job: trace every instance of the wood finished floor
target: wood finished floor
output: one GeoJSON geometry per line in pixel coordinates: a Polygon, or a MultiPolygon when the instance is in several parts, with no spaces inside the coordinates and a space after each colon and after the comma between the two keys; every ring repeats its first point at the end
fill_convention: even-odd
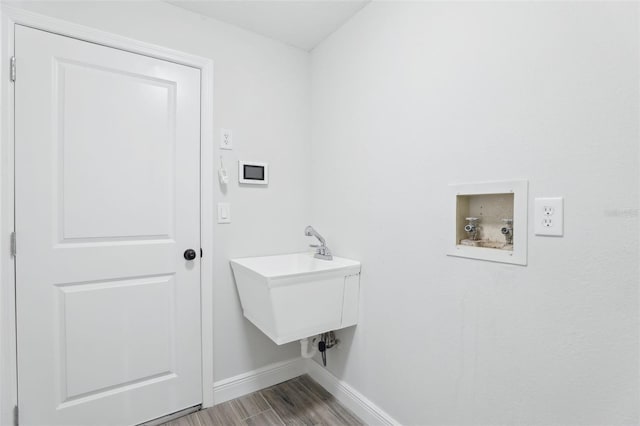
{"type": "Polygon", "coordinates": [[[262,390],[215,406],[166,423],[161,426],[196,426],[243,425],[252,426],[293,425],[334,425],[338,426],[365,425],[362,421],[347,409],[337,402],[333,396],[307,375],[296,378],[262,390]]]}

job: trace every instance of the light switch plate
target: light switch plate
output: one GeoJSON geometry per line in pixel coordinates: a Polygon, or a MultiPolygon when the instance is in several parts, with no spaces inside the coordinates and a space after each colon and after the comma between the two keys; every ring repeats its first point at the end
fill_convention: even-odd
{"type": "Polygon", "coordinates": [[[232,131],[229,129],[222,129],[221,127],[220,132],[221,130],[220,137],[220,148],[222,149],[229,150],[233,150],[232,131]]]}
{"type": "Polygon", "coordinates": [[[551,198],[535,198],[535,210],[534,219],[535,225],[534,230],[536,235],[545,236],[563,236],[563,221],[564,217],[563,212],[563,197],[553,197],[551,198]]]}
{"type": "Polygon", "coordinates": [[[218,212],[218,223],[223,224],[227,223],[231,223],[231,214],[230,203],[222,202],[221,202],[217,204],[218,212]]]}

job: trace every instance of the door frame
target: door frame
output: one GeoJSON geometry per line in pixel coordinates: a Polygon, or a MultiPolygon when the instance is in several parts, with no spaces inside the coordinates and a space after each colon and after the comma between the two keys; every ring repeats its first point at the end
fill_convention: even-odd
{"type": "MultiPolygon", "coordinates": [[[[106,32],[81,25],[1,4],[0,9],[0,318],[0,424],[14,424],[14,409],[18,401],[16,345],[15,263],[11,253],[10,235],[14,230],[14,206],[15,202],[14,181],[14,86],[10,79],[10,57],[14,55],[14,27],[18,24],[37,29],[200,69],[201,74],[200,135],[200,228],[201,247],[205,256],[201,257],[201,332],[202,354],[202,407],[213,407],[213,273],[214,161],[213,126],[213,63],[211,59],[185,53],[106,32]]],[[[16,66],[19,74],[19,57],[16,66]]]]}

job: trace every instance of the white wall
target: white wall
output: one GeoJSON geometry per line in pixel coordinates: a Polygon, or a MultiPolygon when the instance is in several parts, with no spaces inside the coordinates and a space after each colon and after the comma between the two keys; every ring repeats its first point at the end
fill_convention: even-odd
{"type": "Polygon", "coordinates": [[[639,47],[637,3],[428,3],[374,2],[312,52],[312,92],[313,222],[337,255],[359,259],[363,262],[361,324],[340,334],[344,345],[328,354],[330,369],[405,425],[495,425],[499,424],[566,425],[638,424],[638,161],[639,47]],[[447,185],[453,182],[522,179],[530,181],[530,213],[534,196],[565,196],[565,238],[534,237],[531,216],[529,223],[529,266],[521,267],[445,256],[450,225],[447,185]]]}
{"type": "MultiPolygon", "coordinates": [[[[309,53],[214,20],[206,18],[162,2],[22,2],[17,6],[33,11],[135,39],[210,58],[214,60],[214,105],[215,145],[219,144],[219,127],[233,129],[234,151],[222,151],[231,181],[225,194],[216,182],[215,201],[231,202],[233,224],[215,226],[215,253],[204,253],[214,258],[214,380],[224,379],[279,361],[299,356],[299,345],[292,344],[279,347],[243,318],[228,260],[235,257],[292,252],[306,247],[304,228],[310,218],[309,133],[310,62],[309,53]],[[237,159],[260,160],[270,162],[270,184],[268,188],[239,188],[237,181],[237,159]]],[[[216,147],[216,171],[219,153],[216,147]]]]}
{"type": "Polygon", "coordinates": [[[306,247],[302,229],[309,221],[326,237],[335,254],[363,261],[361,323],[341,333],[342,345],[329,353],[330,369],[404,424],[632,424],[637,420],[638,382],[638,13],[636,4],[572,3],[372,3],[313,52],[310,68],[309,54],[160,2],[22,3],[24,8],[148,42],[212,58],[215,62],[215,126],[234,129],[235,151],[223,153],[234,182],[236,158],[270,161],[270,188],[241,188],[232,183],[226,195],[218,187],[214,198],[232,202],[233,224],[215,226],[215,379],[219,380],[299,354],[296,344],[277,347],[243,319],[227,260],[231,257],[296,251],[306,247]],[[528,178],[531,196],[566,196],[566,236],[561,239],[534,237],[530,221],[529,266],[523,267],[447,257],[447,183],[528,178]]]}

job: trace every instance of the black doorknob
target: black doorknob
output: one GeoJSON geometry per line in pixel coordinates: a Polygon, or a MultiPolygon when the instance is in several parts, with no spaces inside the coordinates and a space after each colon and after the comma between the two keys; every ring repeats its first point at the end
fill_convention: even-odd
{"type": "Polygon", "coordinates": [[[184,253],[184,258],[189,261],[194,260],[196,257],[196,251],[192,249],[187,249],[184,253]]]}

